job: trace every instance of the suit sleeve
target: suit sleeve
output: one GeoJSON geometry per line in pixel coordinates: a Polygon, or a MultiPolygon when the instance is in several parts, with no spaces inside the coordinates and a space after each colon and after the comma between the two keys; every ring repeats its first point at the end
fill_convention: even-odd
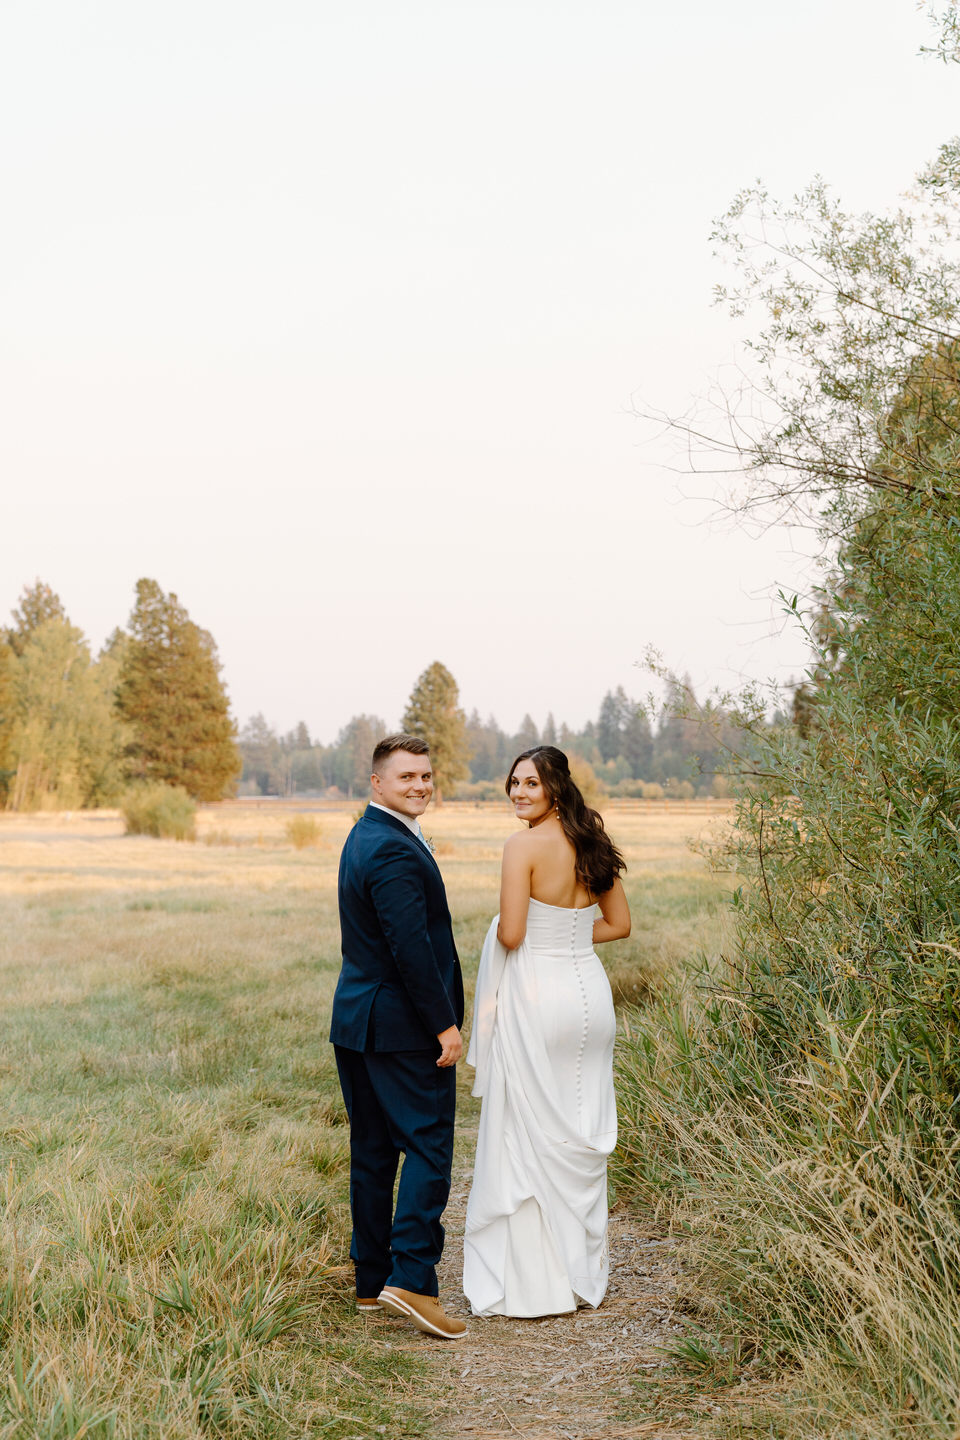
{"type": "Polygon", "coordinates": [[[431,1034],[436,1036],[458,1023],[455,1011],[441,977],[426,924],[426,893],[422,867],[405,843],[383,847],[369,881],[371,897],[380,923],[407,991],[424,1025],[431,1034]]]}

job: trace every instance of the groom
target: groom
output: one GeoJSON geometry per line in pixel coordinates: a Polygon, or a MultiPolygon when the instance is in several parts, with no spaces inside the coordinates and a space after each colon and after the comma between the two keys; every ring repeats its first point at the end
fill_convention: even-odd
{"type": "Polygon", "coordinates": [[[343,962],[334,999],[331,1032],[343,1095],[350,1123],[352,1243],[358,1309],[406,1315],[420,1331],[452,1340],[466,1334],[466,1324],[446,1315],[439,1303],[436,1271],[445,1238],[441,1218],[450,1192],[453,1147],[457,1062],[462,1055],[463,986],[443,881],[418,823],[434,792],[428,745],[416,737],[400,734],[381,739],[373,754],[372,800],[344,843],[338,879],[343,962]],[[394,1212],[393,1189],[401,1152],[405,1155],[394,1212]]]}

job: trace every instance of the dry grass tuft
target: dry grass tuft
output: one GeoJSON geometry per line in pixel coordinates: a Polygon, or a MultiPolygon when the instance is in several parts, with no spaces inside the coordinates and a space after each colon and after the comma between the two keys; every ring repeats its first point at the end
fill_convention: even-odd
{"type": "Polygon", "coordinates": [[[780,1396],[767,1400],[762,1427],[770,1435],[800,1437],[841,1436],[866,1440],[897,1440],[906,1434],[927,1440],[953,1440],[960,1422],[960,1235],[953,1195],[960,1142],[945,1134],[937,1156],[920,1161],[903,1135],[876,1126],[853,1161],[840,1146],[849,1107],[862,1097],[847,1092],[842,1069],[798,1078],[808,1103],[806,1124],[770,1101],[758,1067],[753,1101],[733,1101],[725,1057],[715,1051],[711,1060],[699,1050],[701,1013],[697,1000],[688,993],[627,1017],[627,1031],[618,1048],[620,1142],[613,1171],[619,1193],[631,1193],[689,1234],[686,1257],[705,1287],[692,1306],[701,1322],[686,1359],[718,1374],[730,1367],[722,1336],[753,1359],[754,1374],[781,1377],[780,1396]]]}
{"type": "Polygon", "coordinates": [[[121,805],[127,834],[191,841],[196,839],[195,819],[196,815],[196,804],[183,787],[158,784],[135,786],[129,790],[121,805]]]}
{"type": "Polygon", "coordinates": [[[322,828],[314,817],[301,814],[296,814],[285,823],[285,833],[288,840],[298,851],[310,847],[316,846],[322,837],[322,828]]]}

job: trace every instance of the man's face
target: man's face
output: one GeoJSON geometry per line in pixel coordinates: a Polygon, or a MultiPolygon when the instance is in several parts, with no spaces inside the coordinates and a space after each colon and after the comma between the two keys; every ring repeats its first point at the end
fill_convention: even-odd
{"type": "Polygon", "coordinates": [[[405,751],[398,751],[390,755],[383,766],[380,774],[374,773],[371,777],[373,797],[377,802],[412,818],[422,815],[433,795],[434,788],[430,756],[417,756],[405,751]]]}

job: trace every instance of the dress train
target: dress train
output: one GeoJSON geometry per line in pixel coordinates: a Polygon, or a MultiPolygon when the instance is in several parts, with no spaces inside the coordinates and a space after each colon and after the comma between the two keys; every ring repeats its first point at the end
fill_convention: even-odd
{"type": "Polygon", "coordinates": [[[609,981],[591,942],[596,906],[575,910],[530,901],[526,940],[509,954],[496,938],[498,916],[491,925],[484,944],[477,983],[473,1028],[467,1063],[476,1067],[474,1094],[483,1097],[474,1176],[467,1212],[464,1253],[464,1290],[475,1314],[527,1317],[573,1311],[581,1301],[596,1307],[604,1297],[608,1280],[606,1167],[616,1141],[616,1113],[611,1064],[616,1025],[609,981]]]}

